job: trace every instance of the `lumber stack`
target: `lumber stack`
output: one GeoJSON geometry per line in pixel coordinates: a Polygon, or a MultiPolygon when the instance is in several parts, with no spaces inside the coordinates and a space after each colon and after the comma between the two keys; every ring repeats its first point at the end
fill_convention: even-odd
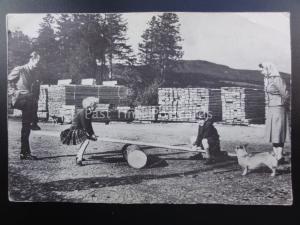
{"type": "Polygon", "coordinates": [[[130,111],[130,107],[128,106],[118,106],[117,109],[120,113],[127,113],[128,111],[129,109],[130,111]]]}
{"type": "Polygon", "coordinates": [[[37,114],[38,118],[44,120],[48,120],[49,116],[48,109],[48,91],[49,85],[41,85],[40,87],[40,91],[38,103],[38,110],[37,114]]]}
{"type": "Polygon", "coordinates": [[[49,117],[49,116],[48,112],[37,112],[37,116],[39,120],[43,120],[47,121],[49,117]]]}
{"type": "Polygon", "coordinates": [[[99,103],[105,104],[126,105],[127,105],[128,101],[127,99],[128,93],[128,88],[124,86],[112,86],[92,85],[94,86],[86,85],[66,85],[65,87],[66,105],[74,105],[77,107],[81,107],[82,103],[82,100],[87,97],[91,96],[99,98],[99,103]]]}
{"type": "Polygon", "coordinates": [[[120,106],[129,104],[127,98],[128,93],[128,89],[124,86],[112,86],[114,87],[109,86],[95,85],[53,85],[48,88],[48,103],[49,115],[59,115],[59,109],[64,105],[69,105],[74,106],[79,109],[82,108],[82,100],[87,97],[95,97],[99,98],[99,103],[107,105],[110,104],[120,105],[120,106]]]}
{"type": "Polygon", "coordinates": [[[108,111],[109,109],[109,104],[97,104],[96,107],[95,111],[108,111]]]}
{"type": "Polygon", "coordinates": [[[156,120],[156,114],[158,111],[158,107],[156,106],[137,106],[134,112],[135,120],[147,120],[152,121],[156,120]]]}
{"type": "Polygon", "coordinates": [[[81,84],[84,85],[96,85],[96,79],[90,78],[86,78],[88,79],[81,79],[81,84]]]}
{"type": "Polygon", "coordinates": [[[49,116],[60,116],[60,110],[64,104],[65,105],[66,105],[65,86],[57,85],[52,85],[48,87],[48,106],[49,116]]]}
{"type": "Polygon", "coordinates": [[[68,85],[72,83],[72,79],[60,79],[59,81],[58,79],[57,85],[68,85]]]}
{"type": "Polygon", "coordinates": [[[222,118],[222,114],[221,93],[220,89],[194,88],[160,88],[158,91],[158,96],[159,100],[160,110],[158,117],[158,120],[183,121],[195,121],[195,114],[199,111],[211,112],[215,121],[220,121],[222,118]]]}
{"type": "Polygon", "coordinates": [[[62,107],[60,109],[59,115],[62,117],[64,117],[64,123],[71,123],[73,119],[74,118],[76,113],[76,109],[75,105],[62,105],[62,107]]]}
{"type": "Polygon", "coordinates": [[[221,89],[223,116],[223,121],[230,124],[242,124],[246,125],[251,124],[263,124],[265,121],[265,94],[263,90],[254,89],[237,87],[223,87],[221,89]]]}

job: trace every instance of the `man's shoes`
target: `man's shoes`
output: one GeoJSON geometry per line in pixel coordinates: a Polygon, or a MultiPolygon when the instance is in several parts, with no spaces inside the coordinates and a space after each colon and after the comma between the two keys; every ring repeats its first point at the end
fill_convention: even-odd
{"type": "Polygon", "coordinates": [[[36,156],[29,154],[20,154],[20,159],[23,160],[37,160],[38,158],[36,156]]]}
{"type": "Polygon", "coordinates": [[[41,130],[41,128],[36,124],[32,124],[31,126],[31,130],[41,130]]]}

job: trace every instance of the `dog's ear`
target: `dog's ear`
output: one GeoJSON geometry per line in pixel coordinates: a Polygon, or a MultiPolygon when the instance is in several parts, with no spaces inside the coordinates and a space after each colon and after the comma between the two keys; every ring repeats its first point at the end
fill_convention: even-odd
{"type": "Polygon", "coordinates": [[[248,143],[247,143],[242,146],[245,148],[248,146],[248,143]]]}

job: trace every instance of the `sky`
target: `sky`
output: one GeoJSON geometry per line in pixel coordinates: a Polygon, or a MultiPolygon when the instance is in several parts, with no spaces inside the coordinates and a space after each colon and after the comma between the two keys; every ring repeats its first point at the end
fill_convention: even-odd
{"type": "MultiPolygon", "coordinates": [[[[289,13],[283,12],[264,12],[254,13],[250,12],[244,13],[211,13],[179,12],[180,32],[183,38],[182,46],[184,52],[183,59],[188,60],[203,60],[225,65],[239,69],[258,69],[257,66],[261,61],[266,61],[275,63],[280,71],[290,73],[291,69],[290,23],[289,13]]],[[[138,43],[141,42],[141,36],[152,16],[161,14],[162,13],[150,12],[148,13],[124,13],[123,16],[128,22],[128,30],[127,34],[128,40],[128,44],[132,45],[134,51],[138,53],[138,43]]],[[[36,37],[38,34],[38,28],[45,14],[9,14],[7,17],[7,28],[13,31],[20,30],[30,37],[36,37]]]]}

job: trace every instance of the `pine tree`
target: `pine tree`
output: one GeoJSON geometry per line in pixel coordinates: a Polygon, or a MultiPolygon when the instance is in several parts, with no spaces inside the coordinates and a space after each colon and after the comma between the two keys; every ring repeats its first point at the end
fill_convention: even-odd
{"type": "Polygon", "coordinates": [[[181,59],[183,54],[182,48],[179,43],[183,40],[180,35],[179,31],[180,27],[179,19],[176,13],[164,13],[156,17],[152,17],[152,18],[148,25],[149,26],[145,31],[142,36],[142,43],[139,44],[140,58],[141,64],[148,65],[158,70],[159,77],[158,78],[161,83],[164,83],[165,79],[165,75],[173,68],[177,60],[181,59]]]}
{"type": "Polygon", "coordinates": [[[122,15],[123,14],[117,13],[111,13],[109,14],[105,14],[104,21],[103,37],[107,40],[108,46],[107,51],[106,49],[106,54],[109,64],[109,79],[112,79],[113,71],[113,60],[117,60],[115,61],[120,62],[134,63],[135,59],[132,53],[133,53],[131,46],[127,45],[126,42],[127,22],[123,20],[122,15]]]}
{"type": "Polygon", "coordinates": [[[139,51],[140,51],[139,55],[140,59],[140,63],[144,65],[148,65],[154,68],[157,66],[157,62],[159,58],[157,52],[157,42],[159,38],[159,26],[157,18],[154,15],[148,25],[149,26],[142,35],[142,43],[139,44],[139,51]]]}
{"type": "Polygon", "coordinates": [[[36,52],[40,55],[40,60],[37,66],[36,71],[39,75],[40,79],[45,83],[49,83],[51,84],[56,83],[56,80],[61,78],[62,76],[60,56],[58,41],[56,39],[56,35],[53,28],[54,22],[54,18],[51,14],[47,14],[43,19],[43,21],[40,25],[40,27],[38,31],[39,35],[34,41],[34,48],[36,52]]]}
{"type": "Polygon", "coordinates": [[[133,62],[131,47],[126,44],[127,38],[126,40],[127,23],[122,18],[122,14],[113,13],[115,14],[62,14],[57,20],[57,29],[56,38],[59,43],[60,58],[63,63],[61,70],[65,77],[73,78],[73,82],[77,82],[82,78],[88,77],[97,79],[97,84],[104,80],[111,79],[111,76],[113,68],[113,63],[120,62],[133,62]],[[107,69],[107,63],[109,69],[107,69]],[[105,76],[110,74],[110,76],[105,76]]]}
{"type": "Polygon", "coordinates": [[[14,67],[18,66],[23,65],[28,62],[29,58],[30,58],[30,54],[32,51],[32,40],[26,35],[21,31],[17,31],[19,30],[13,32],[9,31],[8,32],[8,72],[10,72],[14,67]]]}

